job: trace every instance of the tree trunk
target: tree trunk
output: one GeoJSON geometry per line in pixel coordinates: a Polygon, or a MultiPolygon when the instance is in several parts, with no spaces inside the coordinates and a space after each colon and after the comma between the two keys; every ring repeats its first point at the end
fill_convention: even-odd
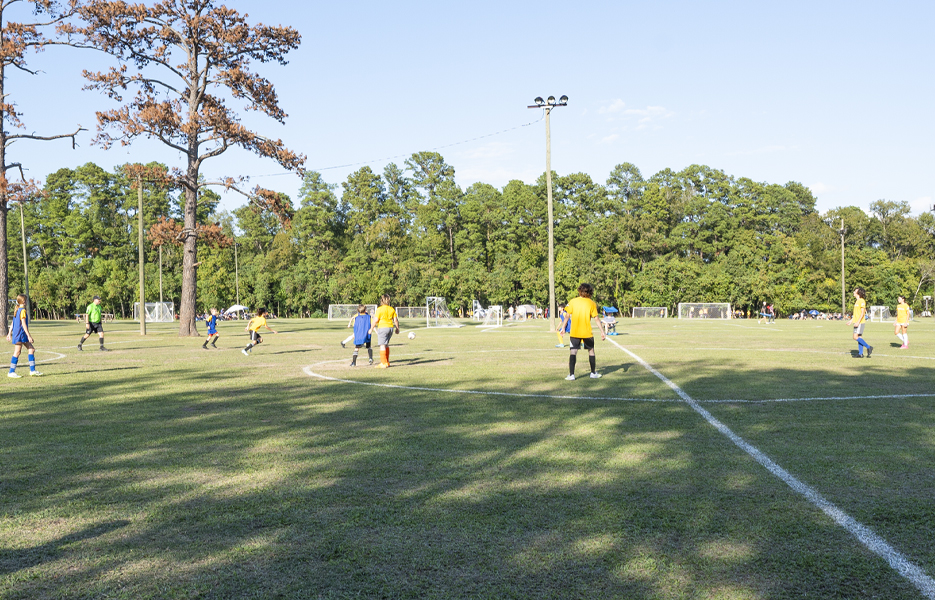
{"type": "Polygon", "coordinates": [[[198,169],[191,155],[185,185],[184,230],[182,288],[179,313],[179,336],[200,337],[196,325],[196,308],[197,274],[197,249],[196,212],[198,193],[198,169]]]}

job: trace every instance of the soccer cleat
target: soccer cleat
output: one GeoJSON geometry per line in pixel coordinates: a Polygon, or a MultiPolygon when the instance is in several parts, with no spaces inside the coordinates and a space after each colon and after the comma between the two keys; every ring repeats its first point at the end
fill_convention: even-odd
{"type": "Polygon", "coordinates": [[[43,373],[36,371],[30,371],[30,376],[43,376],[43,373]]]}
{"type": "Polygon", "coordinates": [[[218,349],[216,345],[212,343],[211,346],[211,348],[216,349],[218,349]]]}
{"type": "Polygon", "coordinates": [[[369,363],[367,364],[372,365],[373,365],[373,359],[369,359],[369,363]]]}
{"type": "Polygon", "coordinates": [[[102,352],[107,352],[111,351],[111,350],[103,346],[100,346],[99,350],[102,352]]]}
{"type": "Polygon", "coordinates": [[[352,360],[349,365],[349,366],[354,367],[356,367],[356,360],[352,360]]]}
{"type": "Polygon", "coordinates": [[[9,372],[8,375],[9,378],[22,378],[22,376],[14,372],[9,372]]]}
{"type": "Polygon", "coordinates": [[[208,349],[206,345],[204,345],[200,348],[202,349],[205,350],[209,350],[208,349]]]}
{"type": "Polygon", "coordinates": [[[82,343],[81,345],[80,343],[77,347],[77,348],[79,351],[83,351],[82,343]]]}
{"type": "Polygon", "coordinates": [[[563,348],[566,346],[562,343],[560,344],[556,344],[556,346],[555,347],[559,348],[563,348]]]}
{"type": "Polygon", "coordinates": [[[575,376],[574,374],[570,374],[564,379],[569,381],[573,381],[575,380],[575,376]]]}
{"type": "Polygon", "coordinates": [[[389,364],[384,363],[380,363],[378,366],[378,368],[384,368],[382,369],[389,368],[389,364]]]}
{"type": "Polygon", "coordinates": [[[249,354],[247,350],[246,349],[242,349],[242,354],[246,355],[244,356],[249,356],[249,354]]]}
{"type": "Polygon", "coordinates": [[[603,376],[599,373],[593,372],[590,374],[590,378],[595,379],[601,378],[603,376]]]}
{"type": "Polygon", "coordinates": [[[345,342],[343,341],[341,342],[340,342],[342,349],[345,348],[346,348],[345,342]]]}
{"type": "Polygon", "coordinates": [[[868,345],[866,353],[867,358],[870,358],[873,350],[873,347],[868,345]]]}
{"type": "Polygon", "coordinates": [[[900,349],[908,349],[908,345],[904,344],[903,345],[898,348],[900,349]]]}

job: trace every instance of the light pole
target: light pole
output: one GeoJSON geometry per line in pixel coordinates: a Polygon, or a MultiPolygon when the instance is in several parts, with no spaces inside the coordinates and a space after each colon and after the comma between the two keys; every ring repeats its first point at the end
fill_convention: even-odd
{"type": "Polygon", "coordinates": [[[568,95],[562,95],[557,102],[554,96],[550,96],[544,101],[541,96],[534,99],[535,105],[529,105],[528,108],[541,108],[545,110],[546,145],[546,174],[548,218],[548,249],[549,271],[549,319],[550,333],[555,331],[555,319],[556,309],[554,263],[554,237],[553,228],[554,224],[553,213],[551,169],[550,126],[550,112],[555,107],[567,105],[568,95]]]}
{"type": "Polygon", "coordinates": [[[24,290],[26,297],[26,305],[27,315],[32,319],[31,306],[31,302],[29,294],[28,269],[27,252],[25,233],[24,214],[25,202],[23,199],[20,203],[21,225],[22,246],[24,265],[24,290]]]}
{"type": "Polygon", "coordinates": [[[237,249],[239,245],[235,240],[234,244],[235,256],[235,275],[236,297],[236,302],[238,306],[240,305],[239,288],[239,270],[238,253],[237,249]]]}
{"type": "Polygon", "coordinates": [[[846,229],[844,223],[843,216],[841,219],[841,226],[839,230],[837,230],[840,235],[841,241],[841,278],[842,300],[842,319],[846,312],[846,302],[845,279],[845,257],[844,250],[845,252],[844,244],[846,229]]]}

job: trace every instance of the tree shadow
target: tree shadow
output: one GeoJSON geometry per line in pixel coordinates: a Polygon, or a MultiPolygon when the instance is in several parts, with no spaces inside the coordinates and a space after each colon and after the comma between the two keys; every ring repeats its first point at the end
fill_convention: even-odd
{"type": "Polygon", "coordinates": [[[0,575],[8,575],[23,569],[27,569],[49,561],[57,560],[67,554],[65,546],[98,537],[128,526],[131,521],[121,520],[98,524],[38,546],[20,549],[0,549],[0,575]]]}

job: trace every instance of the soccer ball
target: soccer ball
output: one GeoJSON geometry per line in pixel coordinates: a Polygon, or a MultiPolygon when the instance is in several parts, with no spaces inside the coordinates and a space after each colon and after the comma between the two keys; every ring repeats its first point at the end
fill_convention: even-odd
{"type": "Polygon", "coordinates": [[[415,339],[416,335],[414,332],[410,332],[408,335],[408,338],[411,339],[415,339]]]}

